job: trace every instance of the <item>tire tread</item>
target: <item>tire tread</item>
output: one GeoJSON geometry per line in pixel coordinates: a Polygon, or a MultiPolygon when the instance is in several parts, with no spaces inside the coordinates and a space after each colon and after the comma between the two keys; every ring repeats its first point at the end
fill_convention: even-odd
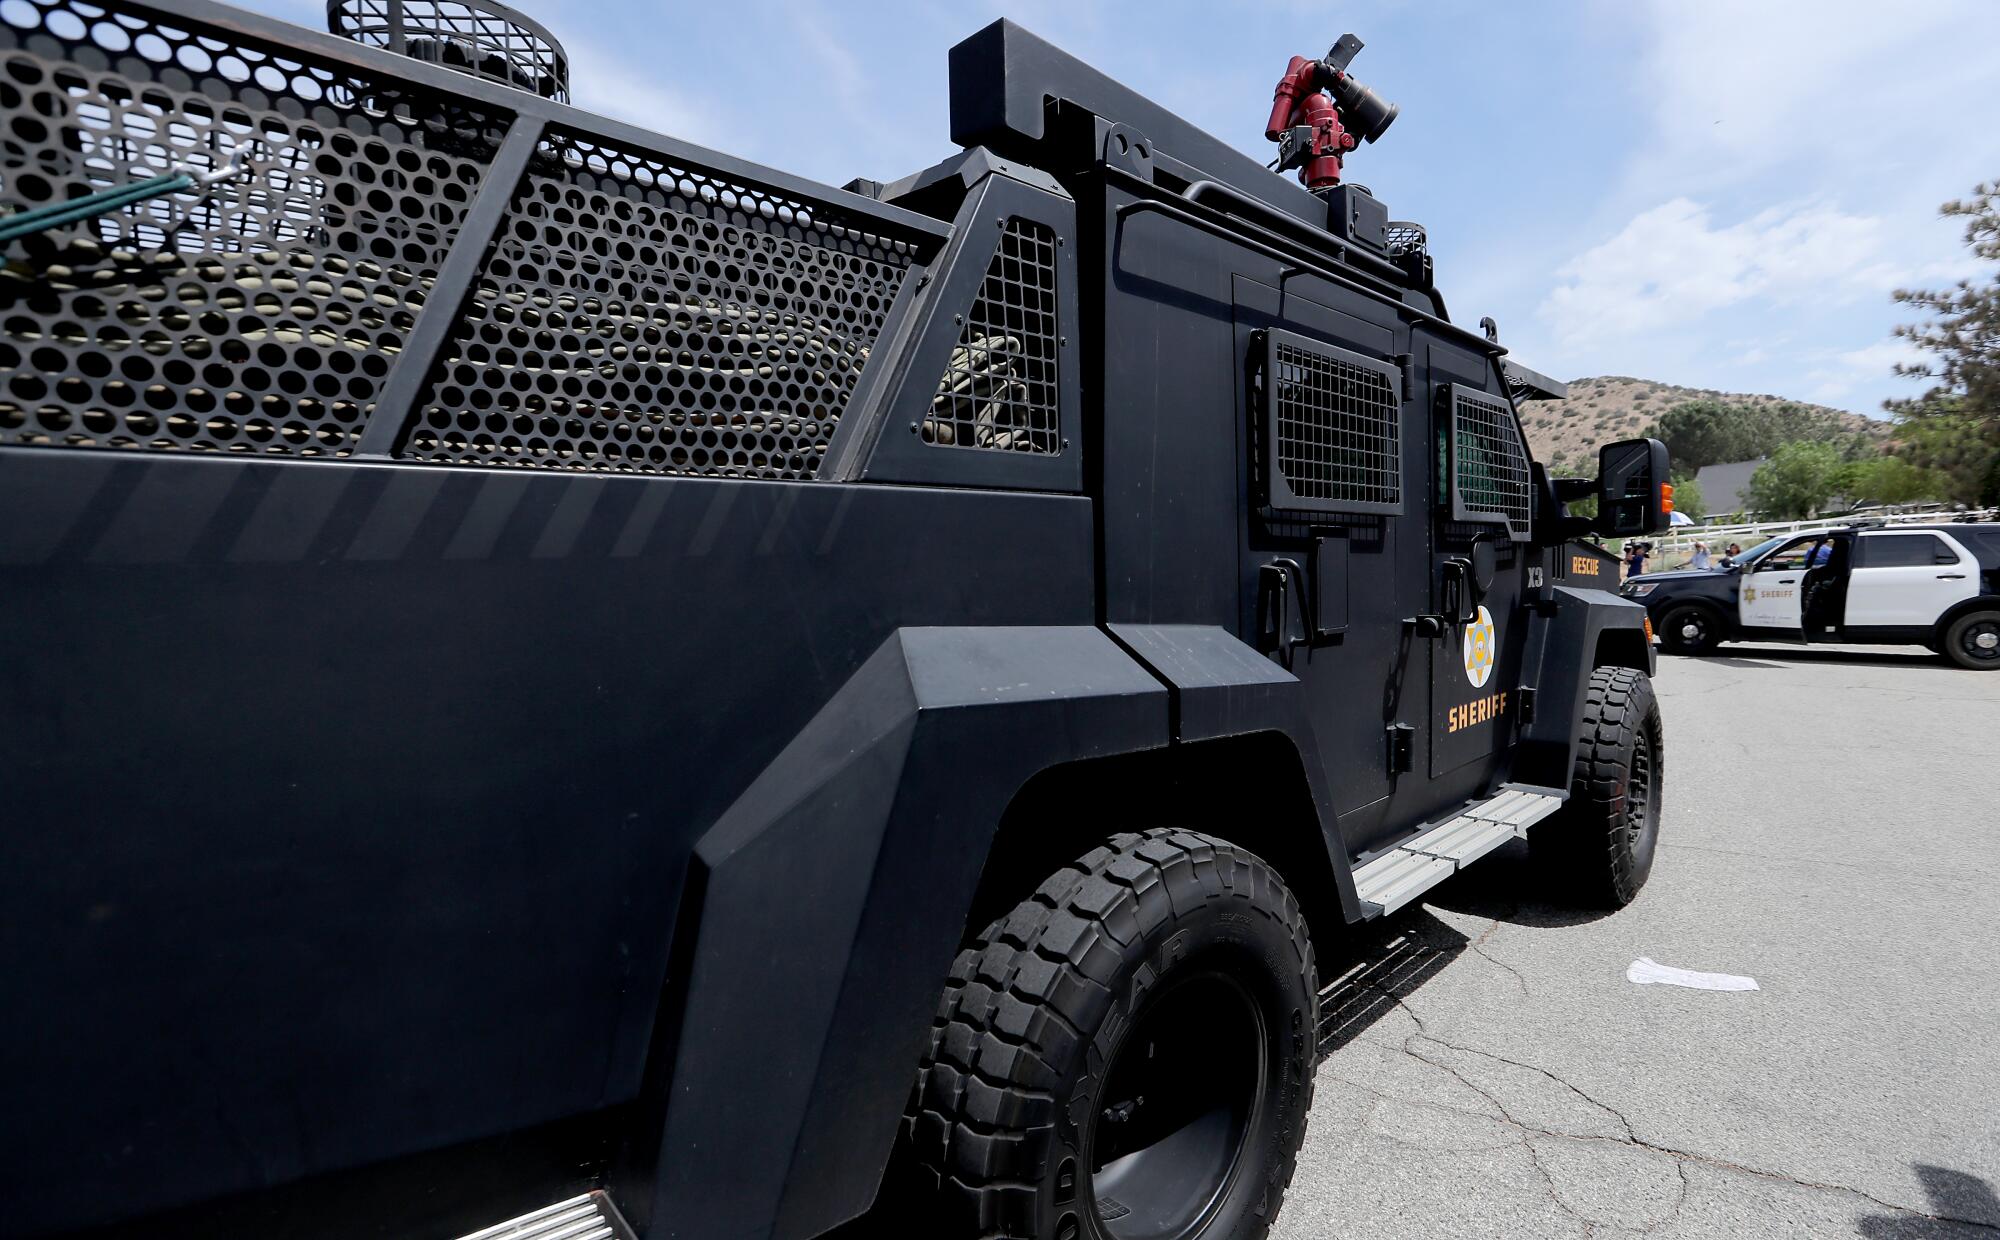
{"type": "MultiPolygon", "coordinates": [[[[1096,1028],[1111,1005],[1123,949],[1214,897],[1241,899],[1244,910],[1278,920],[1313,993],[1317,992],[1316,965],[1303,911],[1275,872],[1253,853],[1196,831],[1172,828],[1119,835],[1048,877],[1031,896],[995,922],[959,954],[941,996],[905,1132],[914,1159],[940,1194],[950,1219],[986,1240],[1033,1240],[1039,1179],[1057,1120],[1057,1095],[1066,1065],[1094,1051],[1084,1031],[1096,1028]]],[[[1265,1234],[1297,1166],[1293,1148],[1271,1179],[1272,1191],[1255,1236],[1265,1234]]],[[[1300,1111],[1300,1136],[1313,1089],[1308,1075],[1300,1111]]]]}

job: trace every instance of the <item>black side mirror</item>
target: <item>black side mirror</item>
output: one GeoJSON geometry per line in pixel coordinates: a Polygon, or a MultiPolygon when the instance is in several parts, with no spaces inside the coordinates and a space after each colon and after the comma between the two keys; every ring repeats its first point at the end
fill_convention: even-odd
{"type": "Polygon", "coordinates": [[[1601,447],[1597,491],[1600,507],[1593,528],[1604,536],[1621,537],[1659,533],[1668,529],[1672,509],[1669,459],[1666,446],[1660,440],[1647,438],[1622,441],[1601,447]]]}

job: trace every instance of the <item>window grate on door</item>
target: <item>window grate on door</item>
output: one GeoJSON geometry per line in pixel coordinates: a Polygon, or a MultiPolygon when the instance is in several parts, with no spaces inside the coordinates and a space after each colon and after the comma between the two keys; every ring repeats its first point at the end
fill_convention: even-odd
{"type": "Polygon", "coordinates": [[[1271,508],[1325,512],[1396,513],[1403,509],[1400,376],[1395,366],[1275,329],[1266,334],[1264,472],[1271,508]]]}
{"type": "Polygon", "coordinates": [[[1505,524],[1512,538],[1527,538],[1532,518],[1532,484],[1528,457],[1509,405],[1502,399],[1454,384],[1450,388],[1450,413],[1453,516],[1455,520],[1505,524]]]}
{"type": "Polygon", "coordinates": [[[1052,227],[1014,216],[1005,221],[997,246],[921,429],[922,442],[938,446],[1058,454],[1062,445],[1057,393],[1056,237],[1052,227]]]}

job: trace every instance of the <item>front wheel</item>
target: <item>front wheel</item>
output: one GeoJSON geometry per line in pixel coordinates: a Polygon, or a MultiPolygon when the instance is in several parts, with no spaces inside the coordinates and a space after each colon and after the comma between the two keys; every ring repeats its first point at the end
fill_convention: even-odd
{"type": "Polygon", "coordinates": [[[1975,670],[2000,670],[2000,610],[1979,610],[1961,616],[1948,626],[1941,647],[1944,654],[1960,667],[1975,670]]]}
{"type": "Polygon", "coordinates": [[[1697,656],[1710,653],[1721,643],[1723,625],[1714,609],[1697,604],[1682,604],[1667,610],[1657,628],[1662,646],[1668,653],[1697,656]]]}
{"type": "Polygon", "coordinates": [[[1191,831],[1165,830],[1117,837],[1056,874],[958,956],[939,1006],[908,1129],[911,1152],[935,1177],[958,1234],[1024,1240],[1262,1240],[1292,1177],[1311,1099],[1318,1019],[1316,962],[1298,903],[1269,865],[1243,849],[1191,831]]]}
{"type": "Polygon", "coordinates": [[[1630,903],[1649,877],[1657,845],[1662,805],[1663,731],[1657,701],[1649,677],[1641,670],[1606,667],[1592,672],[1579,725],[1570,797],[1558,813],[1529,831],[1531,853],[1546,869],[1564,899],[1592,907],[1618,908],[1630,903]]]}

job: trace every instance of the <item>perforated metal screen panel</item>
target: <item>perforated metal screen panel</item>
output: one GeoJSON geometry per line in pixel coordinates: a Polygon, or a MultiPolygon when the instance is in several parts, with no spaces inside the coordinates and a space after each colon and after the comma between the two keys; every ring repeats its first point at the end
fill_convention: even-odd
{"type": "Polygon", "coordinates": [[[1265,379],[1265,447],[1270,505],[1275,508],[1333,512],[1392,513],[1402,509],[1401,377],[1394,365],[1275,329],[1266,334],[1265,379]]]}
{"type": "Polygon", "coordinates": [[[1055,231],[1039,222],[1014,217],[1005,220],[979,294],[969,312],[919,437],[932,445],[1055,454],[1062,446],[1057,390],[1058,345],[1055,231]]]}
{"type": "Polygon", "coordinates": [[[0,279],[0,443],[345,456],[352,448],[478,187],[504,117],[391,80],[370,80],[280,46],[66,0],[8,0],[0,9],[0,206],[16,210],[49,205],[186,167],[201,172],[236,162],[243,176],[25,238],[11,246],[0,279]]]}
{"type": "Polygon", "coordinates": [[[488,256],[457,329],[434,373],[402,456],[431,461],[795,479],[814,476],[911,260],[910,248],[754,186],[731,183],[636,152],[570,137],[532,166],[488,256]]]}
{"type": "Polygon", "coordinates": [[[1532,485],[1529,460],[1510,407],[1504,400],[1454,384],[1449,388],[1454,519],[1504,521],[1512,537],[1527,537],[1532,519],[1532,485]]]}

